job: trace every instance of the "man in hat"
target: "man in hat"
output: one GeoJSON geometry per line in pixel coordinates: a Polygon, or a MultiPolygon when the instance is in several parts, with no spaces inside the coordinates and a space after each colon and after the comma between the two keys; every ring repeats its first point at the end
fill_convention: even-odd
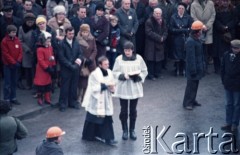
{"type": "Polygon", "coordinates": [[[15,152],[17,151],[17,145],[16,140],[19,139],[19,140],[24,138],[26,137],[28,132],[27,129],[22,122],[18,119],[7,115],[9,111],[11,111],[12,108],[10,102],[0,101],[0,143],[0,154],[3,155],[11,155],[15,152]]]}
{"type": "Polygon", "coordinates": [[[23,20],[26,13],[32,13],[36,16],[38,16],[37,11],[36,13],[34,9],[33,11],[33,4],[31,0],[25,0],[23,4],[23,7],[19,8],[17,12],[16,16],[22,20],[23,20]]]}
{"type": "Polygon", "coordinates": [[[16,96],[17,73],[19,67],[21,67],[22,55],[22,45],[20,41],[16,35],[17,31],[17,30],[16,26],[12,25],[8,25],[7,28],[7,34],[3,39],[1,43],[2,59],[4,67],[3,69],[4,71],[4,93],[3,91],[4,96],[4,100],[13,103],[11,104],[15,104],[19,105],[21,103],[17,101],[16,96]]]}
{"type": "Polygon", "coordinates": [[[44,141],[38,146],[37,145],[36,151],[36,155],[62,155],[64,154],[62,149],[59,145],[62,140],[62,135],[66,134],[64,130],[63,132],[61,128],[57,126],[53,126],[48,129],[46,135],[46,140],[42,140],[44,141]]]}
{"type": "Polygon", "coordinates": [[[196,100],[197,91],[198,91],[199,80],[204,77],[205,69],[204,55],[202,47],[202,43],[200,40],[201,33],[204,26],[202,22],[198,21],[192,22],[190,35],[187,39],[186,44],[186,68],[187,86],[186,86],[184,98],[183,103],[183,107],[187,110],[193,110],[194,105],[195,106],[202,106],[196,100]]]}
{"type": "Polygon", "coordinates": [[[231,50],[225,53],[223,57],[221,74],[222,82],[224,86],[225,90],[226,102],[226,123],[225,125],[221,127],[221,129],[227,131],[231,130],[233,132],[237,131],[239,123],[240,115],[240,40],[234,40],[232,41],[231,42],[231,50]]]}

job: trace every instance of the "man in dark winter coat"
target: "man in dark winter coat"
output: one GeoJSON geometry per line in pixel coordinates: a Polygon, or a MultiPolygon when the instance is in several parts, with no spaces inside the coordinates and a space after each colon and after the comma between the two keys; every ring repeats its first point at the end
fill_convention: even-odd
{"type": "Polygon", "coordinates": [[[12,108],[10,102],[0,101],[0,154],[3,155],[11,155],[15,152],[17,151],[17,145],[16,140],[19,139],[19,140],[24,138],[26,137],[28,132],[26,128],[19,119],[7,115],[7,114],[11,109],[12,108]]]}
{"type": "Polygon", "coordinates": [[[62,131],[62,129],[56,126],[49,128],[46,134],[46,140],[42,140],[44,141],[38,146],[37,145],[36,151],[36,155],[64,155],[62,148],[59,145],[62,139],[62,135],[66,134],[65,133],[65,131],[62,131]]]}
{"type": "Polygon", "coordinates": [[[239,125],[240,113],[240,40],[234,40],[232,41],[231,42],[231,49],[230,51],[225,53],[223,58],[221,76],[223,85],[224,85],[226,97],[226,125],[222,126],[221,129],[229,131],[230,130],[234,132],[237,131],[238,125],[239,125]]]}
{"type": "Polygon", "coordinates": [[[183,103],[183,107],[188,110],[192,110],[194,105],[195,106],[200,106],[200,105],[196,100],[197,91],[198,89],[199,81],[203,76],[204,78],[205,68],[204,70],[205,65],[204,56],[202,45],[202,43],[199,38],[200,38],[202,31],[203,27],[203,23],[199,21],[194,21],[191,27],[191,32],[186,42],[186,69],[187,85],[185,91],[185,93],[183,103]]]}
{"type": "MultiPolygon", "coordinates": [[[[120,38],[119,51],[122,52],[123,52],[123,46],[126,41],[129,41],[134,43],[134,48],[135,46],[135,35],[139,25],[138,19],[136,13],[134,9],[130,8],[130,0],[123,0],[122,3],[122,7],[117,10],[116,15],[117,16],[119,20],[119,25],[118,23],[120,30],[120,38]]],[[[136,51],[136,50],[137,49],[133,50],[136,51]]]]}
{"type": "Polygon", "coordinates": [[[77,91],[78,81],[80,73],[80,68],[82,60],[81,61],[82,52],[80,46],[80,45],[74,36],[74,31],[73,27],[69,27],[65,29],[66,35],[66,36],[62,42],[61,42],[59,50],[58,57],[61,69],[60,71],[61,81],[61,86],[59,100],[60,112],[64,112],[67,106],[71,108],[79,109],[79,104],[77,101],[77,91]]]}

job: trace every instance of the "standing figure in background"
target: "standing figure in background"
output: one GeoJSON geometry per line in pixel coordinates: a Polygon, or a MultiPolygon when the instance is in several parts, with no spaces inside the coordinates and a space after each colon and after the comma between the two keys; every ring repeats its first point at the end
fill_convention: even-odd
{"type": "Polygon", "coordinates": [[[194,105],[195,106],[202,106],[196,100],[197,93],[199,84],[199,80],[204,77],[205,73],[205,65],[203,49],[201,40],[200,39],[203,27],[204,27],[203,23],[199,21],[196,21],[192,23],[191,27],[191,31],[190,35],[187,39],[186,44],[186,68],[187,86],[186,86],[184,98],[183,103],[183,107],[187,110],[193,110],[194,105]]]}
{"type": "Polygon", "coordinates": [[[142,86],[148,73],[146,64],[145,63],[142,57],[134,52],[134,47],[133,43],[127,41],[124,45],[124,50],[123,54],[117,57],[113,68],[113,72],[115,79],[117,79],[116,91],[115,92],[114,97],[118,97],[120,99],[120,103],[121,109],[119,117],[122,125],[123,135],[122,133],[122,137],[123,141],[128,139],[128,134],[130,131],[130,139],[134,140],[138,139],[137,138],[135,131],[135,127],[137,116],[137,107],[138,99],[142,97],[143,97],[143,86],[142,86]],[[128,114],[129,112],[130,122],[129,129],[128,127],[128,114]]]}
{"type": "Polygon", "coordinates": [[[71,108],[78,109],[79,109],[79,104],[77,100],[77,90],[79,79],[80,71],[80,67],[82,63],[83,58],[82,57],[82,51],[80,45],[74,36],[74,28],[72,27],[68,27],[65,31],[66,35],[64,39],[60,44],[58,57],[60,65],[61,71],[60,69],[61,83],[59,101],[59,109],[62,113],[66,110],[67,106],[71,108]]]}
{"type": "Polygon", "coordinates": [[[115,145],[117,142],[114,137],[114,132],[112,123],[114,122],[112,118],[113,112],[112,93],[114,93],[115,84],[113,75],[109,67],[109,61],[105,56],[101,56],[98,60],[98,67],[90,74],[87,88],[82,105],[87,112],[82,135],[82,139],[85,140],[93,141],[97,139],[103,140],[107,145],[115,145]]]}
{"type": "Polygon", "coordinates": [[[96,67],[96,63],[95,58],[96,60],[97,51],[95,39],[92,35],[90,30],[90,26],[87,24],[83,24],[80,26],[80,30],[78,33],[77,40],[78,40],[81,47],[81,49],[83,53],[84,61],[82,64],[80,74],[78,90],[78,101],[81,103],[87,87],[89,75],[96,67]],[[84,69],[86,70],[89,72],[84,72],[84,69]]]}
{"type": "Polygon", "coordinates": [[[5,37],[3,39],[1,43],[2,59],[3,63],[4,79],[3,93],[4,97],[3,98],[4,100],[12,103],[13,104],[17,104],[17,105],[21,104],[21,103],[17,101],[16,96],[17,73],[20,66],[21,68],[22,56],[22,45],[20,41],[16,35],[17,31],[17,27],[13,25],[8,25],[7,28],[7,33],[5,37]]]}
{"type": "Polygon", "coordinates": [[[52,18],[53,16],[54,18],[54,7],[58,6],[56,5],[60,5],[62,6],[66,9],[66,13],[68,13],[68,1],[66,0],[47,0],[46,9],[46,15],[48,20],[52,18]]]}
{"type": "Polygon", "coordinates": [[[45,31],[44,31],[40,34],[39,39],[40,44],[39,47],[37,49],[37,63],[35,76],[34,81],[35,87],[36,85],[37,95],[37,103],[40,105],[44,104],[43,103],[43,96],[44,98],[44,103],[49,104],[51,104],[51,88],[52,80],[51,75],[54,74],[54,69],[53,69],[56,64],[55,59],[53,52],[53,49],[51,45],[51,34],[45,31]]]}
{"type": "Polygon", "coordinates": [[[19,29],[18,35],[21,42],[22,43],[23,51],[22,66],[24,70],[26,82],[26,84],[25,88],[28,90],[32,88],[33,84],[33,80],[34,74],[33,70],[34,53],[35,52],[33,48],[32,48],[34,45],[34,41],[32,38],[32,34],[35,29],[36,29],[36,25],[35,23],[36,17],[31,13],[27,13],[24,18],[24,22],[22,26],[19,29]]]}
{"type": "Polygon", "coordinates": [[[213,32],[213,22],[214,24],[216,14],[214,4],[212,1],[213,0],[194,0],[191,6],[191,17],[192,17],[194,21],[201,21],[204,25],[202,32],[201,40],[203,41],[203,47],[205,56],[206,66],[205,70],[208,75],[209,73],[208,68],[208,64],[212,64],[213,63],[212,58],[212,54],[213,32]]]}
{"type": "Polygon", "coordinates": [[[168,31],[164,20],[162,16],[162,10],[159,8],[155,8],[153,13],[146,22],[145,25],[145,33],[146,37],[145,42],[145,58],[147,62],[149,74],[148,77],[151,80],[156,80],[156,78],[162,78],[161,72],[162,66],[162,61],[164,58],[164,43],[167,37],[168,33],[168,31]]]}
{"type": "Polygon", "coordinates": [[[173,42],[172,43],[173,51],[173,55],[175,62],[175,68],[176,66],[175,72],[175,76],[183,75],[184,77],[185,73],[185,58],[186,54],[185,47],[185,42],[189,35],[190,30],[192,22],[193,22],[191,16],[186,13],[185,12],[185,5],[182,3],[178,3],[178,12],[173,15],[172,16],[170,22],[170,30],[172,37],[173,42]]]}

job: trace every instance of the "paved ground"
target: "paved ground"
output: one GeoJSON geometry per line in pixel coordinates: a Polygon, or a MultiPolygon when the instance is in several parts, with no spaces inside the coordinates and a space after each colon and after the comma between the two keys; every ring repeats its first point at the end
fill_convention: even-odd
{"type": "MultiPolygon", "coordinates": [[[[62,113],[57,110],[46,106],[44,109],[38,107],[35,100],[30,96],[31,92],[29,91],[20,91],[19,100],[23,102],[23,104],[19,106],[15,106],[13,110],[10,114],[19,116],[25,120],[23,121],[29,130],[29,134],[27,138],[18,142],[19,150],[15,155],[30,155],[34,154],[35,148],[42,140],[48,127],[55,125],[62,127],[66,132],[61,145],[66,155],[123,155],[142,155],[144,142],[143,131],[144,126],[151,126],[154,128],[159,125],[157,133],[158,135],[164,126],[166,127],[171,126],[163,138],[171,149],[172,144],[177,141],[183,140],[183,137],[175,138],[177,133],[185,133],[189,139],[189,148],[194,149],[194,133],[203,133],[208,134],[211,127],[213,128],[213,132],[218,134],[218,138],[211,138],[213,141],[212,149],[219,151],[215,154],[222,154],[219,150],[219,145],[227,139],[221,138],[224,133],[220,130],[220,126],[224,124],[225,113],[224,106],[224,91],[219,76],[213,73],[205,77],[200,83],[197,99],[202,105],[201,107],[197,107],[192,111],[187,111],[182,108],[182,102],[186,83],[186,79],[182,77],[177,78],[172,76],[170,72],[164,72],[164,79],[159,79],[156,81],[151,81],[147,80],[144,85],[144,90],[145,94],[144,98],[140,99],[138,107],[138,117],[136,127],[136,132],[138,137],[137,141],[133,141],[129,140],[125,141],[121,140],[121,125],[118,116],[120,108],[118,99],[114,99],[114,122],[115,136],[119,143],[114,147],[110,147],[98,142],[90,142],[82,141],[81,137],[85,115],[84,109],[79,110],[69,109],[66,112],[62,113]],[[30,111],[36,111],[33,113],[30,111]]],[[[208,137],[199,139],[199,153],[203,155],[211,154],[208,150],[208,137]]],[[[155,154],[166,155],[168,154],[163,149],[160,144],[156,143],[155,154]]],[[[54,94],[54,101],[57,101],[58,96],[58,92],[54,94]]],[[[178,150],[183,149],[183,145],[179,145],[178,150]]],[[[237,142],[240,139],[236,136],[237,142]]],[[[183,152],[182,154],[188,154],[183,152]]]]}

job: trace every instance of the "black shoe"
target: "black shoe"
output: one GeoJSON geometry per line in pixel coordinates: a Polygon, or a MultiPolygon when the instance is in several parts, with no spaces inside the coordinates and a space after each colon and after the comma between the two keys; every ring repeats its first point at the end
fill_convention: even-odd
{"type": "Polygon", "coordinates": [[[70,108],[77,109],[75,110],[80,110],[80,109],[79,105],[76,105],[72,106],[67,106],[70,108]]]}
{"type": "Polygon", "coordinates": [[[130,139],[135,140],[137,139],[137,137],[134,130],[131,130],[130,133],[130,139]]]}
{"type": "Polygon", "coordinates": [[[22,90],[26,89],[25,88],[24,85],[20,82],[18,82],[17,87],[22,90]]]}
{"type": "Polygon", "coordinates": [[[10,100],[11,104],[20,105],[22,104],[20,102],[16,100],[12,100],[11,102],[10,100]]]}
{"type": "Polygon", "coordinates": [[[194,106],[201,106],[201,104],[196,101],[195,101],[193,105],[194,106]]]}
{"type": "Polygon", "coordinates": [[[231,129],[231,125],[225,125],[221,127],[221,130],[226,131],[230,131],[231,129]]]}
{"type": "Polygon", "coordinates": [[[65,112],[66,110],[66,108],[59,108],[60,113],[61,112],[65,112]]]}
{"type": "Polygon", "coordinates": [[[123,131],[122,139],[124,140],[128,140],[128,131],[123,131]]]}
{"type": "Polygon", "coordinates": [[[112,146],[115,146],[118,142],[117,141],[113,139],[114,140],[105,140],[105,144],[112,146]]]}

